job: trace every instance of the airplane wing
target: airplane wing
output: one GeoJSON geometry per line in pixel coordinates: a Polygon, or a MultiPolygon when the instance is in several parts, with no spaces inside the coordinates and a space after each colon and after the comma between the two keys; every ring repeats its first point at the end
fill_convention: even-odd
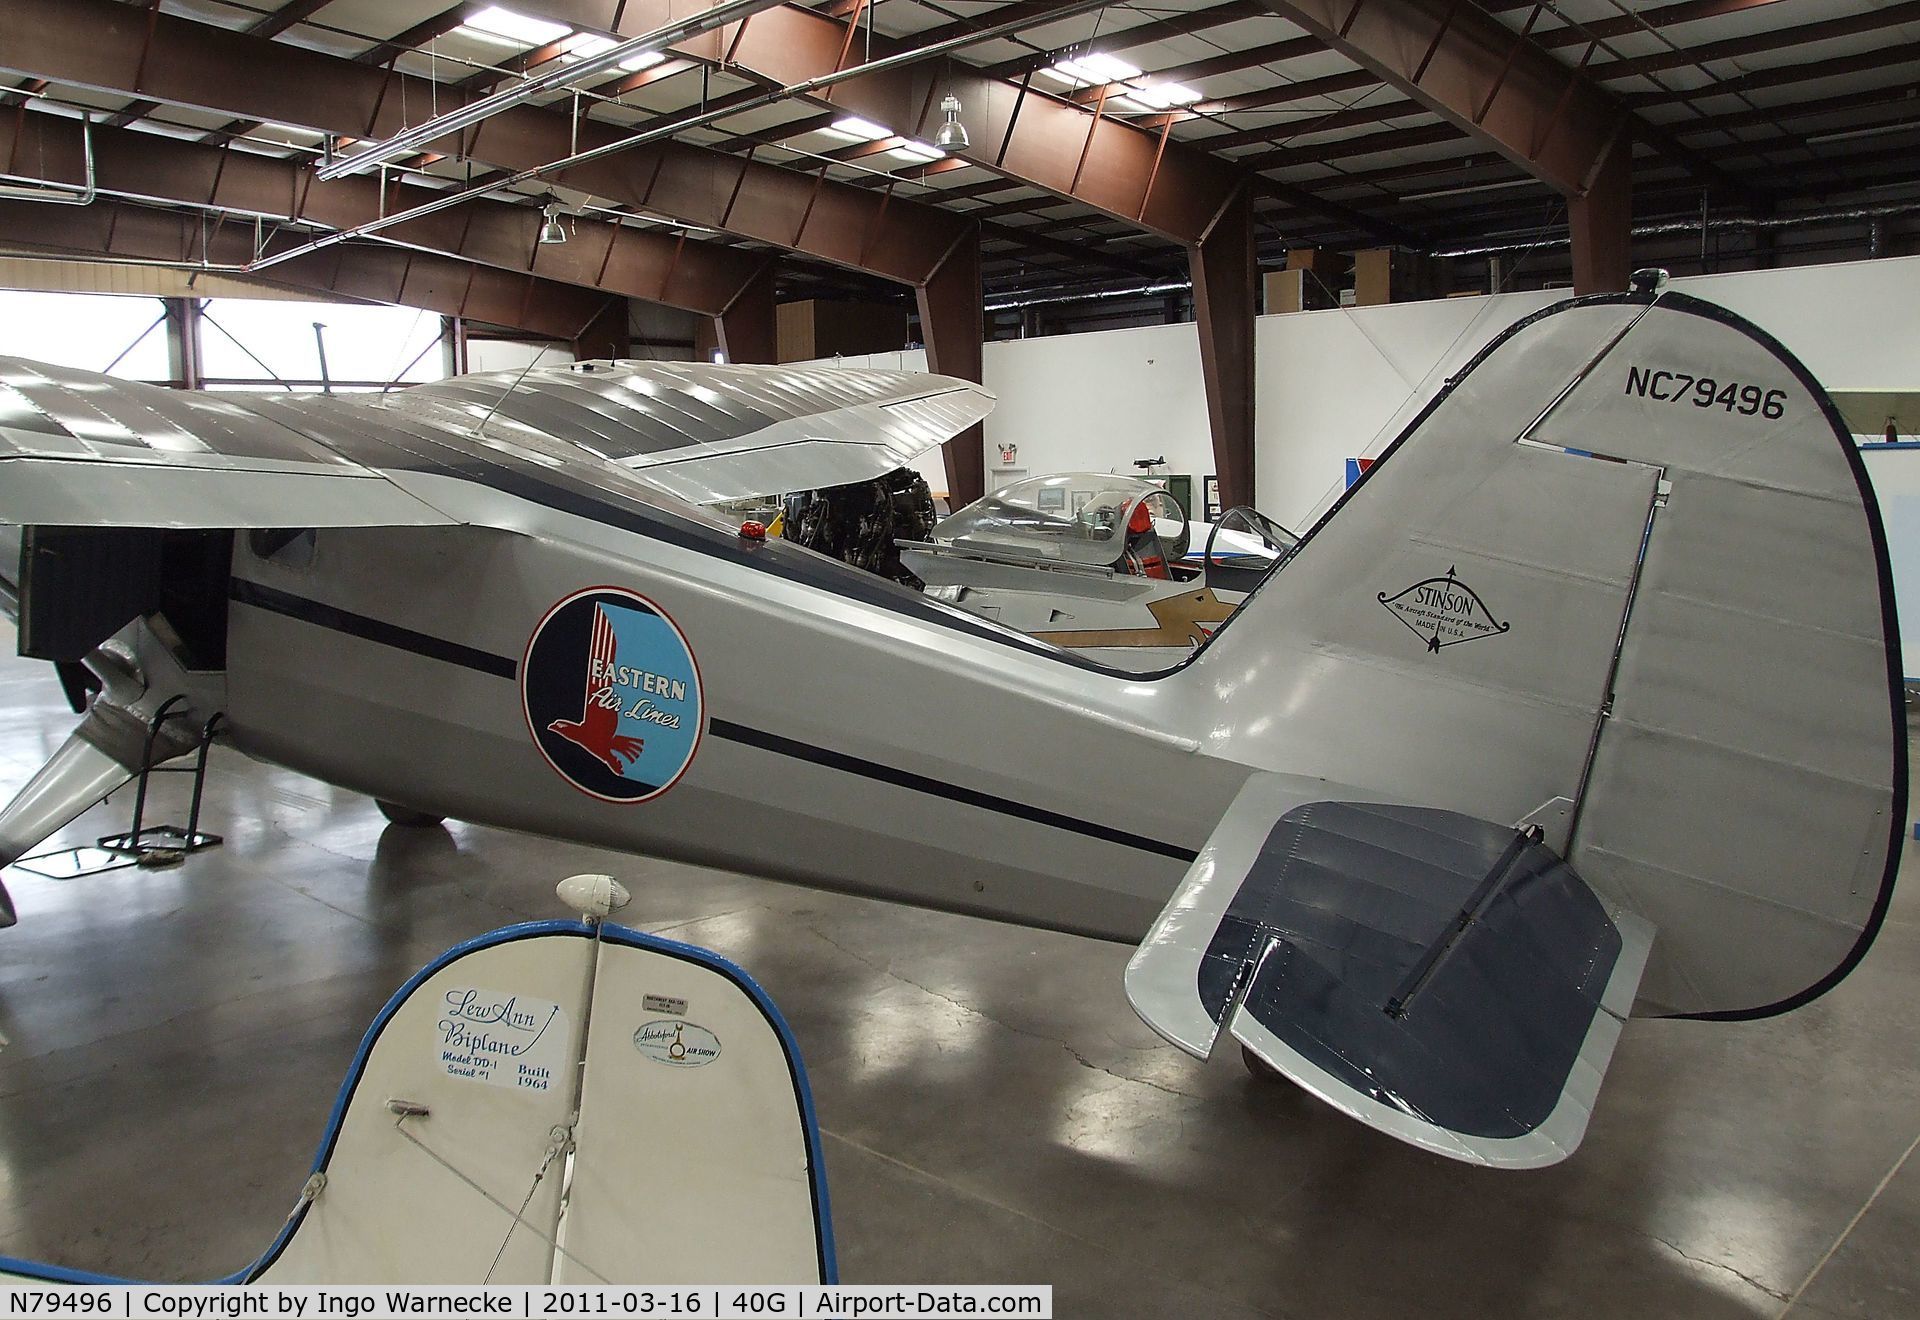
{"type": "Polygon", "coordinates": [[[681,362],[585,362],[521,372],[501,372],[452,378],[384,396],[383,410],[466,430],[484,418],[489,435],[565,436],[592,458],[609,460],[682,499],[701,504],[872,480],[912,460],[986,418],[995,396],[972,382],[917,373],[824,367],[740,365],[681,362]]]}
{"type": "Polygon", "coordinates": [[[1831,389],[1829,393],[1851,433],[1862,436],[1882,437],[1890,425],[1898,436],[1920,435],[1920,391],[1902,390],[1853,390],[1831,389]]]}
{"type": "Polygon", "coordinates": [[[18,359],[0,359],[0,524],[140,528],[227,528],[425,526],[460,522],[417,493],[423,453],[453,455],[482,445],[516,445],[583,473],[613,465],[639,482],[696,504],[870,480],[908,462],[985,417],[993,396],[970,382],[904,372],[678,363],[590,363],[461,377],[391,393],[328,396],[228,395],[176,391],[18,359]]]}
{"type": "Polygon", "coordinates": [[[1256,772],[1238,795],[1130,963],[1125,982],[1134,1008],[1155,1031],[1188,1052],[1205,1059],[1223,1028],[1266,1064],[1343,1112],[1402,1140],[1467,1162],[1500,1167],[1536,1167],[1564,1159],[1579,1143],[1648,956],[1653,927],[1596,894],[1537,831],[1430,808],[1327,798],[1327,783],[1256,772]]]}
{"type": "Polygon", "coordinates": [[[263,416],[236,398],[181,392],[18,359],[0,359],[0,524],[124,528],[242,528],[427,525],[455,522],[379,474],[281,422],[263,416]]]}

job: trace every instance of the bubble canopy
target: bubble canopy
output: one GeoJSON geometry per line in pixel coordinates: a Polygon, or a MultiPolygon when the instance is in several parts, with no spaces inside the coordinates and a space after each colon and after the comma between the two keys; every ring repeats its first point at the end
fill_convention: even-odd
{"type": "Polygon", "coordinates": [[[1163,487],[1142,479],[1113,474],[1065,473],[1021,480],[996,491],[952,514],[934,529],[935,539],[961,548],[1124,572],[1131,541],[1151,532],[1169,560],[1185,554],[1191,540],[1187,517],[1176,499],[1163,487]]]}

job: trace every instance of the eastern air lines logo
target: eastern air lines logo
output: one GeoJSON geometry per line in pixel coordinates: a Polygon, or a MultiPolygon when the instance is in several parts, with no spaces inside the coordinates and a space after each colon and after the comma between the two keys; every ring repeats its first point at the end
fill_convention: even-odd
{"type": "Polygon", "coordinates": [[[607,801],[629,803],[649,800],[670,788],[690,763],[702,734],[703,710],[698,667],[684,638],[670,618],[648,599],[620,588],[600,587],[579,592],[555,605],[534,632],[521,671],[524,710],[535,741],[553,769],[582,791],[607,801]]]}

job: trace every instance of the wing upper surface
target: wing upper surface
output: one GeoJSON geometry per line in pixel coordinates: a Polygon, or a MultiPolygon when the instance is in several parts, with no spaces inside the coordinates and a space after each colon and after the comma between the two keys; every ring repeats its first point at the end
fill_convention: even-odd
{"type": "Polygon", "coordinates": [[[0,524],[150,527],[404,526],[457,522],[418,494],[409,474],[438,473],[473,479],[463,457],[508,446],[590,481],[615,477],[696,504],[869,480],[911,460],[984,418],[993,396],[970,382],[903,372],[689,363],[592,363],[460,377],[379,395],[218,395],[174,390],[16,359],[0,361],[0,524]]]}
{"type": "Polygon", "coordinates": [[[455,521],[371,469],[232,398],[178,391],[15,359],[0,359],[0,523],[107,527],[216,528],[436,525],[455,521]]]}
{"type": "Polygon", "coordinates": [[[915,373],[844,368],[667,362],[635,363],[588,362],[518,373],[502,372],[453,378],[387,396],[383,407],[437,427],[464,430],[483,424],[497,434],[529,433],[572,441],[586,459],[610,461],[695,504],[871,480],[914,459],[986,417],[995,402],[992,395],[973,382],[915,373]]]}

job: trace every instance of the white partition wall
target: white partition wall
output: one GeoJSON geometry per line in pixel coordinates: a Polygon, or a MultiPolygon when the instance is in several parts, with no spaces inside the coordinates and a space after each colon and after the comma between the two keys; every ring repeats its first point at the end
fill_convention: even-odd
{"type": "Polygon", "coordinates": [[[1886,535],[1901,628],[1905,675],[1909,684],[1920,684],[1920,442],[1899,445],[1871,444],[1864,446],[1862,455],[1879,504],[1886,535]]]}
{"type": "MultiPolygon", "coordinates": [[[[1512,322],[1568,295],[1565,290],[1261,316],[1256,335],[1257,493],[1261,509],[1290,526],[1307,520],[1340,488],[1346,459],[1376,452],[1439,383],[1512,322]]],[[[1017,466],[1033,474],[1074,469],[1129,470],[1132,458],[1165,454],[1171,471],[1201,476],[1214,470],[1199,367],[1196,328],[1183,324],[989,343],[984,347],[984,382],[1000,399],[986,427],[988,483],[992,485],[1002,442],[1018,445],[1017,466]]],[[[1920,256],[1686,278],[1674,287],[1725,305],[1775,335],[1830,389],[1920,389],[1920,256]]],[[[916,351],[844,359],[846,364],[925,370],[924,354],[916,351]]],[[[922,466],[935,488],[946,485],[936,452],[922,466]]]]}

